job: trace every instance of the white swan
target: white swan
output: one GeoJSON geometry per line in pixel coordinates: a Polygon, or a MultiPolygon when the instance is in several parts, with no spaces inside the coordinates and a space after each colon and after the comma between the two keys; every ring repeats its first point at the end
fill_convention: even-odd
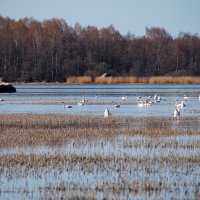
{"type": "Polygon", "coordinates": [[[136,94],[137,98],[140,99],[142,98],[140,95],[136,94]]]}
{"type": "Polygon", "coordinates": [[[155,102],[160,102],[161,101],[161,97],[156,93],[153,98],[155,100],[157,101],[155,102]]]}
{"type": "Polygon", "coordinates": [[[188,96],[184,95],[184,101],[186,101],[190,98],[188,96]]]}
{"type": "Polygon", "coordinates": [[[124,100],[124,101],[128,99],[128,97],[126,96],[122,96],[122,100],[124,100]]]}
{"type": "Polygon", "coordinates": [[[176,117],[180,116],[180,110],[175,107],[173,114],[174,117],[176,117]]]}
{"type": "Polygon", "coordinates": [[[119,104],[115,104],[113,101],[112,106],[114,108],[119,108],[121,106],[119,104]]]}
{"type": "Polygon", "coordinates": [[[65,105],[65,102],[62,102],[64,106],[64,108],[72,108],[72,106],[70,105],[65,105]]]}
{"type": "Polygon", "coordinates": [[[186,105],[183,100],[181,103],[177,103],[176,101],[175,106],[178,107],[182,108],[186,106],[186,105]]]}
{"type": "Polygon", "coordinates": [[[104,117],[109,117],[111,114],[108,109],[107,107],[104,112],[104,117]]]}
{"type": "Polygon", "coordinates": [[[78,106],[85,106],[83,105],[87,106],[86,105],[87,100],[85,100],[84,98],[78,102],[77,103],[78,106]]]}
{"type": "Polygon", "coordinates": [[[72,108],[72,106],[70,105],[64,105],[64,108],[72,108]]]}

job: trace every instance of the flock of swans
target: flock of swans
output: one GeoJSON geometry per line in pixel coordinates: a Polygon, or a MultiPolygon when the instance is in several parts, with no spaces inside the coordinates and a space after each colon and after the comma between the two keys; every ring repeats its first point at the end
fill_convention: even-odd
{"type": "MultiPolygon", "coordinates": [[[[151,106],[155,104],[160,103],[162,100],[161,96],[156,93],[156,94],[152,96],[148,96],[145,100],[142,100],[142,97],[138,95],[137,96],[138,100],[137,105],[139,107],[146,107],[151,106]]],[[[181,109],[182,111],[183,107],[186,107],[186,102],[191,98],[185,95],[184,94],[183,99],[181,102],[176,101],[174,106],[174,110],[172,115],[175,117],[179,117],[181,114],[181,109]]],[[[81,99],[81,100],[77,102],[77,105],[80,106],[86,106],[86,105],[88,101],[84,98],[81,99]]],[[[108,108],[105,108],[104,113],[104,117],[110,117],[108,116],[112,115],[108,108]]],[[[116,103],[113,100],[112,105],[112,107],[115,108],[119,108],[121,107],[120,104],[116,103]]],[[[123,96],[121,97],[122,101],[126,101],[128,100],[128,96],[123,96]]],[[[65,108],[72,108],[72,106],[70,105],[64,105],[65,108]]],[[[96,101],[98,101],[98,97],[96,94],[95,99],[96,97],[96,101]]],[[[199,96],[199,102],[200,100],[200,94],[199,96]]]]}

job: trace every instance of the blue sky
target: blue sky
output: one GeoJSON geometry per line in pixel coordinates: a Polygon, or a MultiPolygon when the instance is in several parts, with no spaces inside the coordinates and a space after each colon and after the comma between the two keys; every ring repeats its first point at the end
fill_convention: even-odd
{"type": "Polygon", "coordinates": [[[4,17],[9,17],[17,20],[21,18],[30,17],[40,21],[53,18],[61,18],[65,20],[68,25],[74,26],[75,23],[79,23],[82,27],[91,26],[95,26],[99,28],[104,28],[113,25],[123,36],[129,32],[137,36],[141,36],[145,35],[145,27],[162,27],[174,37],[178,36],[179,32],[188,32],[192,34],[196,33],[200,34],[200,0],[0,0],[0,15],[4,17]]]}

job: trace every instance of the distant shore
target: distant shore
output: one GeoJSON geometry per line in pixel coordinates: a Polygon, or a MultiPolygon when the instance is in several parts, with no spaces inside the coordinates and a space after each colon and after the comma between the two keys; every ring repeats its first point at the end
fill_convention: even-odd
{"type": "Polygon", "coordinates": [[[71,76],[66,79],[66,82],[44,82],[46,81],[40,82],[37,81],[33,82],[14,82],[10,84],[15,85],[26,85],[45,84],[200,84],[200,77],[198,76],[160,76],[146,77],[126,76],[114,76],[104,77],[100,76],[95,78],[93,78],[90,76],[71,76]]]}

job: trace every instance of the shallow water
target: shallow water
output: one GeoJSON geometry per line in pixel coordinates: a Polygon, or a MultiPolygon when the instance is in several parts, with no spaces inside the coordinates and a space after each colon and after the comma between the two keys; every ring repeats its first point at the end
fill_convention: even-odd
{"type": "Polygon", "coordinates": [[[137,135],[135,136],[126,136],[122,135],[118,137],[110,139],[103,139],[96,141],[81,140],[81,141],[72,140],[62,146],[56,146],[52,147],[46,146],[20,147],[5,149],[1,149],[0,155],[40,155],[53,156],[51,155],[84,156],[88,157],[95,156],[99,156],[103,158],[110,157],[111,161],[95,162],[85,161],[71,162],[67,160],[61,165],[58,161],[57,165],[39,166],[33,169],[26,166],[11,165],[0,173],[1,182],[0,199],[11,199],[15,196],[15,199],[43,199],[50,198],[60,199],[61,197],[72,198],[84,196],[85,198],[89,198],[90,194],[94,194],[95,199],[102,199],[106,196],[110,199],[114,198],[127,199],[176,199],[177,195],[181,199],[187,198],[194,199],[200,195],[199,186],[200,180],[199,163],[186,161],[172,162],[166,161],[172,157],[186,159],[200,156],[200,139],[199,135],[187,135],[163,137],[149,137],[137,135]],[[148,184],[154,188],[149,188],[148,184]]]}
{"type": "Polygon", "coordinates": [[[80,115],[94,115],[103,116],[103,112],[107,106],[113,116],[119,116],[148,117],[152,116],[161,117],[171,117],[174,109],[175,101],[181,102],[185,94],[191,98],[185,103],[187,105],[181,111],[181,116],[200,116],[200,103],[199,99],[200,85],[146,85],[142,84],[132,85],[69,85],[65,84],[59,85],[51,85],[32,85],[16,86],[17,92],[8,94],[1,94],[0,98],[5,100],[0,102],[0,113],[50,113],[80,115]],[[156,93],[161,96],[161,102],[148,107],[138,107],[137,104],[139,100],[145,100],[148,96],[152,96],[156,93]],[[88,101],[86,106],[77,106],[76,102],[80,101],[83,97],[88,101]],[[68,102],[73,104],[71,108],[66,109],[61,102],[68,102]],[[112,104],[113,101],[121,105],[121,107],[113,109],[112,104]],[[128,96],[127,102],[122,100],[121,96],[128,96]],[[137,99],[140,94],[141,99],[137,99]]]}

